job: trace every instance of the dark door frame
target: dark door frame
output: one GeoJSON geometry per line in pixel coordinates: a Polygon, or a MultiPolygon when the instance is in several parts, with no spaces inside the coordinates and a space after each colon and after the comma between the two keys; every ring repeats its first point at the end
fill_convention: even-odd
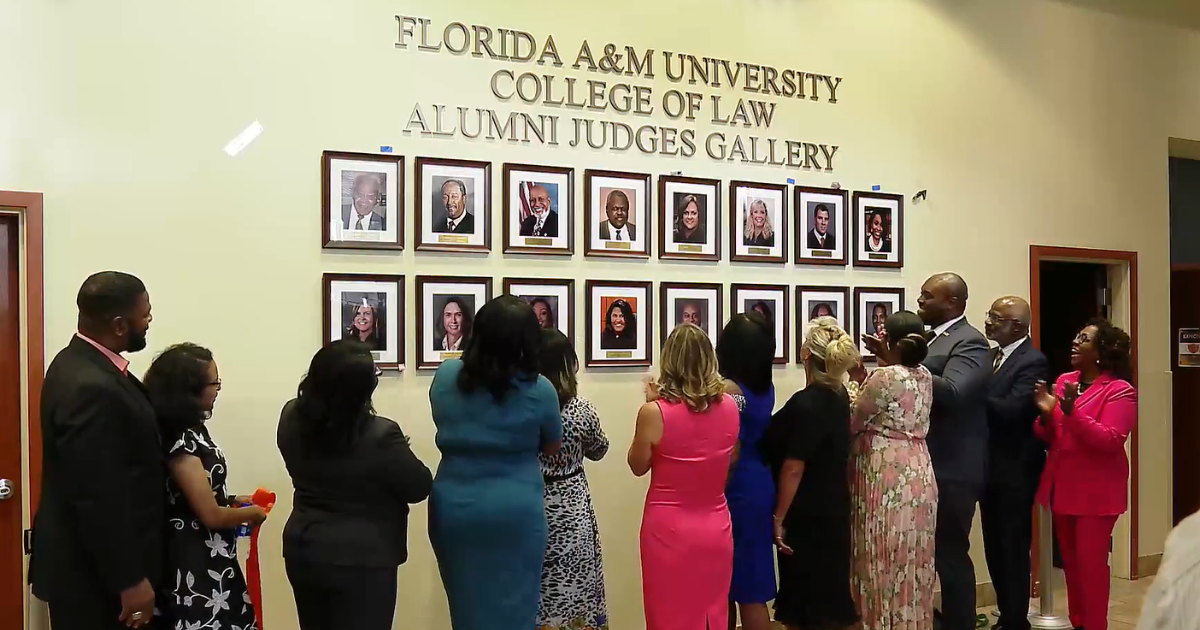
{"type": "MultiPolygon", "coordinates": [[[[41,467],[40,394],[44,372],[44,331],[43,204],[42,193],[0,191],[0,216],[15,216],[20,230],[19,247],[22,255],[19,261],[19,271],[23,287],[24,319],[24,338],[22,346],[26,360],[22,376],[25,383],[25,407],[27,414],[22,428],[26,436],[27,449],[23,483],[18,484],[18,499],[24,499],[23,513],[32,517],[37,507],[37,499],[40,495],[41,467]],[[30,490],[26,497],[24,491],[26,487],[30,490]]],[[[20,598],[24,598],[24,576],[17,582],[22,586],[20,598]]]]}
{"type": "MultiPolygon", "coordinates": [[[[1035,245],[1031,245],[1029,262],[1030,284],[1030,303],[1032,312],[1031,339],[1035,347],[1040,348],[1040,263],[1044,261],[1061,261],[1104,264],[1108,265],[1123,264],[1128,267],[1129,287],[1129,332],[1131,343],[1131,362],[1133,385],[1137,387],[1138,367],[1138,279],[1137,252],[1129,251],[1035,245]]],[[[1131,579],[1138,579],[1138,511],[1139,455],[1138,428],[1136,423],[1130,437],[1130,521],[1129,562],[1131,579]]],[[[1039,559],[1038,521],[1039,517],[1035,510],[1034,520],[1032,590],[1035,596],[1040,592],[1040,586],[1037,582],[1039,559]]]]}

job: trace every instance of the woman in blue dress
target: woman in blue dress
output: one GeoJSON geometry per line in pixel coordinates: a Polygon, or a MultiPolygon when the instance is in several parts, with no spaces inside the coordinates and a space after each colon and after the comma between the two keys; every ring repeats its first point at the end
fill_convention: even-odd
{"type": "MultiPolygon", "coordinates": [[[[723,330],[716,347],[720,372],[726,381],[726,392],[732,395],[739,408],[739,455],[730,473],[726,489],[734,541],[733,572],[729,598],[740,612],[742,630],[770,630],[770,618],[766,605],[776,594],[772,521],[775,493],[771,472],[763,456],[759,443],[770,420],[774,405],[772,378],[775,342],[772,326],[760,312],[751,311],[733,317],[723,330]]],[[[729,624],[731,630],[736,626],[735,606],[731,605],[729,624]]]]}
{"type": "Polygon", "coordinates": [[[486,303],[477,315],[461,359],[444,362],[435,374],[429,395],[441,461],[434,479],[429,511],[429,533],[449,605],[453,630],[531,630],[537,620],[543,557],[547,541],[547,524],[543,500],[544,483],[538,456],[558,452],[563,434],[557,390],[538,371],[540,328],[532,308],[521,299],[505,295],[486,303]]]}

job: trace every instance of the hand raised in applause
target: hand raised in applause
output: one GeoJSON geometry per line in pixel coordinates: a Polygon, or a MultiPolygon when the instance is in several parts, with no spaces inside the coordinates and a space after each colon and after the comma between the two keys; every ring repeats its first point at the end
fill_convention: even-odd
{"type": "Polygon", "coordinates": [[[1057,401],[1055,397],[1049,390],[1045,381],[1040,381],[1035,385],[1034,392],[1034,399],[1043,420],[1047,420],[1052,413],[1057,401]]]}

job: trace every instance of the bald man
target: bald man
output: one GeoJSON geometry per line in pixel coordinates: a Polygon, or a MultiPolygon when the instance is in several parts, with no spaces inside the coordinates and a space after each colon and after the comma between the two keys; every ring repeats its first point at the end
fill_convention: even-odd
{"type": "Polygon", "coordinates": [[[930,428],[927,439],[938,488],[938,507],[935,537],[935,564],[942,586],[942,608],[939,615],[943,630],[973,630],[975,626],[975,572],[969,552],[971,530],[976,506],[985,486],[988,443],[987,396],[992,367],[988,357],[989,345],[984,336],[967,321],[965,314],[968,297],[967,283],[954,272],[931,276],[923,285],[918,300],[919,316],[931,329],[928,355],[924,364],[934,376],[930,428]]]}
{"type": "Polygon", "coordinates": [[[1029,340],[1031,313],[1028,303],[1020,297],[1006,296],[992,303],[985,322],[985,335],[998,345],[988,353],[993,374],[989,385],[986,405],[989,431],[988,478],[980,504],[986,560],[996,594],[1000,616],[996,627],[1005,630],[1029,630],[1028,614],[1031,565],[1030,559],[1032,516],[1035,494],[1045,459],[1045,445],[1032,432],[1038,413],[1033,394],[1035,383],[1048,378],[1048,360],[1029,340]]]}
{"type": "Polygon", "coordinates": [[[548,191],[542,184],[534,184],[529,189],[529,202],[531,214],[523,220],[520,226],[519,235],[529,237],[548,237],[553,238],[558,236],[558,213],[553,209],[548,191]]]}

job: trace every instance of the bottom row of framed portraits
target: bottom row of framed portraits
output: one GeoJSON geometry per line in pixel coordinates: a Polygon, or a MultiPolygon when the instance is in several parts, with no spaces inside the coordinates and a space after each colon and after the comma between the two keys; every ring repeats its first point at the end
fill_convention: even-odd
{"type": "MultiPolygon", "coordinates": [[[[879,333],[887,316],[904,308],[904,290],[900,288],[753,284],[734,283],[729,286],[733,313],[758,312],[770,323],[776,338],[775,364],[787,364],[792,343],[792,310],[801,326],[821,316],[832,317],[857,339],[879,333]]],[[[354,274],[325,274],[323,278],[324,313],[323,343],[354,337],[371,346],[377,365],[383,369],[402,369],[405,364],[405,276],[398,275],[354,274]]],[[[650,366],[655,294],[651,281],[586,280],[584,353],[586,366],[650,366]]],[[[470,334],[476,313],[493,295],[492,277],[442,276],[416,276],[417,369],[429,369],[462,355],[464,341],[470,334]]],[[[692,323],[704,330],[715,343],[726,320],[723,284],[658,282],[660,344],[678,324],[692,323]]],[[[529,302],[542,328],[558,329],[576,344],[575,280],[566,279],[504,278],[501,290],[529,302]]],[[[796,336],[793,357],[798,361],[802,333],[796,336]]],[[[860,341],[860,350],[867,361],[875,359],[860,341]]]]}

